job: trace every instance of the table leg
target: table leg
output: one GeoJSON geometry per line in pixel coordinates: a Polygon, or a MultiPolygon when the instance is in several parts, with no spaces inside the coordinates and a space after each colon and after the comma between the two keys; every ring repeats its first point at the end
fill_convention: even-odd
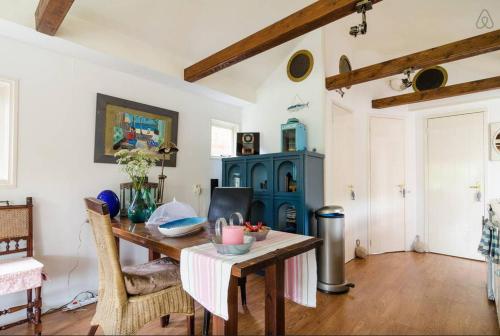
{"type": "Polygon", "coordinates": [[[227,321],[213,314],[213,320],[212,335],[237,335],[238,331],[238,279],[232,275],[231,277],[228,289],[228,310],[229,318],[227,321]]]}
{"type": "Polygon", "coordinates": [[[115,241],[117,250],[118,258],[120,255],[120,240],[119,238],[115,236],[115,241]]]}
{"type": "Polygon", "coordinates": [[[285,318],[284,295],[284,288],[285,284],[284,277],[284,260],[278,260],[275,264],[268,266],[265,270],[265,335],[280,336],[285,335],[285,318]]]}
{"type": "Polygon", "coordinates": [[[152,249],[149,249],[148,251],[148,255],[149,261],[151,261],[161,258],[161,254],[157,252],[152,249]]]}

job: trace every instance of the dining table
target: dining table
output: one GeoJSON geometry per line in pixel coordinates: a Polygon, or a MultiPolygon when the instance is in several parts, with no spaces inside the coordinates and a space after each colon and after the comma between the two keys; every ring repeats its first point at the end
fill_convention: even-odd
{"type": "MultiPolygon", "coordinates": [[[[264,270],[265,284],[265,335],[285,335],[285,297],[284,293],[285,283],[285,260],[319,247],[322,243],[322,239],[312,237],[301,242],[279,249],[243,262],[237,263],[232,266],[228,292],[228,319],[226,320],[213,314],[212,335],[238,335],[238,278],[244,278],[251,274],[264,270]]],[[[180,263],[181,250],[190,247],[207,243],[211,241],[211,237],[215,234],[214,223],[206,222],[200,231],[181,237],[166,237],[159,231],[157,226],[149,225],[142,223],[132,223],[128,218],[119,217],[112,219],[112,228],[119,252],[120,240],[124,240],[148,249],[149,260],[155,260],[164,255],[180,263]]]]}

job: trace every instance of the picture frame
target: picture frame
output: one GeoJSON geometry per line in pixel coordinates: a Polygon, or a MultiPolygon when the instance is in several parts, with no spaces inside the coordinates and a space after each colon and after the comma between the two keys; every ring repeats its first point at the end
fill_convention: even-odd
{"type": "MultiPolygon", "coordinates": [[[[103,94],[97,92],[94,158],[94,163],[116,163],[115,153],[122,149],[131,149],[142,148],[156,152],[165,144],[172,142],[177,143],[179,113],[174,111],[124,99],[103,94]]],[[[164,166],[176,167],[177,153],[168,155],[164,166]]],[[[161,166],[160,159],[156,165],[161,166]]],[[[158,158],[162,158],[159,153],[158,158]]]]}

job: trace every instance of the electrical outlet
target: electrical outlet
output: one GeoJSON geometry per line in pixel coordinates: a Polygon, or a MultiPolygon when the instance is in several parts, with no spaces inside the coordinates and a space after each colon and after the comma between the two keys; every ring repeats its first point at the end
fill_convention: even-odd
{"type": "Polygon", "coordinates": [[[200,184],[197,184],[193,186],[193,191],[195,195],[200,195],[202,193],[202,189],[200,184]]]}

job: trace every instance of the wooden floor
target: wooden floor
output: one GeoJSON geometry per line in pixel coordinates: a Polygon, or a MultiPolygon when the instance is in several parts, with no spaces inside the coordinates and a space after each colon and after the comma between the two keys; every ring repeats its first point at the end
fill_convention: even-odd
{"type": "MultiPolygon", "coordinates": [[[[286,302],[286,330],[288,334],[319,334],[323,335],[332,334],[427,334],[500,335],[494,304],[487,300],[485,291],[486,273],[485,263],[432,254],[419,254],[409,252],[370,256],[367,261],[355,260],[347,264],[347,278],[357,286],[346,295],[330,295],[318,293],[318,308],[314,309],[306,308],[290,302],[286,302]]],[[[263,334],[263,279],[256,276],[249,279],[248,310],[240,307],[239,334],[263,334]]],[[[87,332],[94,309],[91,305],[88,310],[73,312],[59,312],[43,316],[44,334],[82,335],[87,332]]],[[[155,321],[142,328],[140,334],[146,335],[177,335],[185,333],[185,319],[181,316],[172,316],[170,325],[162,330],[159,321],[155,321]]],[[[23,325],[5,331],[0,334],[11,334],[28,335],[31,331],[29,326],[23,325]]],[[[201,333],[202,311],[198,306],[196,320],[196,332],[201,333]]],[[[103,332],[99,329],[98,334],[103,332]]]]}

